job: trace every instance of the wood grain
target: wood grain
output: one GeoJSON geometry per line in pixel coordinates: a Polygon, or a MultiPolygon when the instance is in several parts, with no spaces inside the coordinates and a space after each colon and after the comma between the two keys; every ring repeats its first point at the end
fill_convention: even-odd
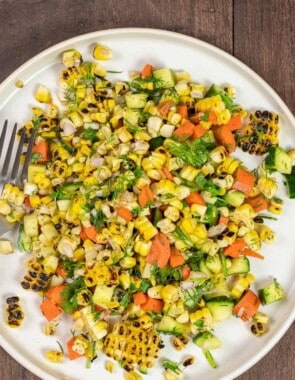
{"type": "MultiPolygon", "coordinates": [[[[295,36],[294,32],[295,6],[294,0],[147,0],[90,0],[81,2],[80,0],[0,0],[0,82],[27,60],[43,50],[59,42],[77,35],[103,29],[123,27],[147,27],[171,30],[189,35],[210,43],[234,55],[257,72],[275,89],[294,113],[295,109],[294,66],[295,36]]],[[[288,380],[295,379],[294,361],[295,343],[295,329],[294,324],[281,340],[264,359],[236,380],[258,380],[262,379],[277,380],[288,380]]],[[[0,380],[38,380],[38,378],[22,367],[0,348],[0,380]]]]}

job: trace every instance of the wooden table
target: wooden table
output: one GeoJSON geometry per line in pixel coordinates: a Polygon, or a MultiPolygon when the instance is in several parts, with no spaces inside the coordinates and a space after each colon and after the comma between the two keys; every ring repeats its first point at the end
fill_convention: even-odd
{"type": "MultiPolygon", "coordinates": [[[[39,52],[61,41],[77,35],[98,30],[122,27],[145,27],[165,29],[190,35],[210,43],[234,55],[253,69],[275,89],[294,114],[295,109],[294,54],[295,49],[294,40],[295,0],[289,0],[169,0],[90,0],[86,1],[74,0],[0,0],[0,28],[1,32],[0,49],[0,82],[21,64],[39,52]]],[[[294,341],[295,329],[294,324],[281,340],[264,359],[238,378],[238,380],[278,379],[283,380],[295,379],[294,359],[295,345],[294,341]]],[[[37,380],[37,377],[27,371],[0,348],[0,379],[5,380],[37,380]]]]}

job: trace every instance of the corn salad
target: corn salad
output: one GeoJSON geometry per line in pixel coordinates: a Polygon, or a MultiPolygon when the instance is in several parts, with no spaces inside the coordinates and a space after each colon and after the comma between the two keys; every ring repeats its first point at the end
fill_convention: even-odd
{"type": "MultiPolygon", "coordinates": [[[[263,112],[249,114],[234,101],[234,90],[230,85],[223,88],[213,85],[209,88],[192,81],[188,72],[148,66],[142,72],[132,72],[129,81],[110,82],[107,71],[97,60],[111,59],[111,49],[99,44],[94,51],[94,61],[84,61],[78,50],[72,49],[63,54],[64,67],[59,77],[59,105],[54,103],[49,89],[41,85],[37,89],[36,100],[43,105],[32,107],[32,118],[22,127],[28,135],[34,127],[37,134],[26,182],[22,190],[7,185],[3,195],[1,212],[11,221],[22,220],[18,247],[30,254],[21,285],[43,296],[41,309],[48,322],[54,324],[65,313],[72,315],[73,325],[69,331],[68,358],[85,357],[88,364],[94,361],[101,351],[119,362],[130,374],[128,378],[141,378],[134,370],[145,373],[153,366],[163,347],[161,334],[170,334],[175,350],[183,350],[191,340],[205,352],[211,366],[214,361],[208,350],[220,347],[222,342],[213,334],[215,324],[234,315],[246,320],[253,320],[261,334],[268,320],[257,320],[258,308],[245,317],[239,305],[255,280],[250,271],[250,261],[261,258],[260,249],[275,240],[275,232],[265,225],[264,213],[281,214],[284,202],[276,196],[278,185],[263,163],[256,171],[248,171],[240,160],[230,155],[239,146],[251,153],[263,154],[267,146],[278,146],[278,116],[268,112],[261,127],[273,134],[268,140],[253,139],[254,125],[263,112]],[[120,318],[113,328],[109,318],[115,315],[120,318]],[[220,302],[226,305],[225,313],[218,309],[220,302]],[[268,128],[267,119],[273,123],[268,128]]],[[[59,362],[65,359],[63,354],[50,351],[47,355],[48,361],[59,362]]],[[[175,371],[168,364],[164,378],[175,378],[175,371]]],[[[112,373],[113,365],[108,361],[105,368],[112,373]]]]}

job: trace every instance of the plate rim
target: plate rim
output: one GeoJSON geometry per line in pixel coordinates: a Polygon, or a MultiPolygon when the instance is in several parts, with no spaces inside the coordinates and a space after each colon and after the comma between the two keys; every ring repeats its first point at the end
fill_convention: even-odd
{"type": "MultiPolygon", "coordinates": [[[[59,42],[41,51],[26,61],[17,68],[5,79],[0,84],[0,94],[9,86],[14,83],[16,78],[24,71],[28,69],[32,64],[37,63],[40,59],[64,49],[65,45],[75,44],[81,42],[97,37],[97,38],[119,34],[141,34],[156,35],[159,37],[164,37],[175,38],[204,48],[231,62],[236,66],[255,80],[269,93],[283,110],[287,118],[295,128],[295,118],[288,106],[271,85],[251,68],[238,58],[224,50],[210,43],[195,37],[178,32],[157,28],[133,27],[124,27],[120,28],[111,28],[94,31],[74,36],[59,42]]],[[[256,364],[273,349],[290,327],[295,319],[295,302],[293,302],[292,311],[289,316],[284,322],[283,326],[273,335],[261,351],[237,369],[229,373],[230,378],[234,378],[242,374],[251,368],[256,364]]],[[[0,346],[21,365],[40,378],[54,380],[56,378],[34,364],[20,353],[18,350],[0,335],[0,346]]],[[[223,378],[224,380],[229,379],[228,375],[223,378]]]]}

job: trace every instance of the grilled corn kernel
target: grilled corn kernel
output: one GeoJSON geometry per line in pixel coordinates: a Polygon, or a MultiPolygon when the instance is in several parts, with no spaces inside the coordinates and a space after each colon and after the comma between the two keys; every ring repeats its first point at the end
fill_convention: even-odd
{"type": "Polygon", "coordinates": [[[45,357],[47,360],[53,363],[60,363],[64,360],[63,359],[64,356],[62,352],[58,351],[57,351],[50,350],[46,352],[45,357]]]}
{"type": "Polygon", "coordinates": [[[57,328],[57,325],[54,323],[45,323],[43,326],[43,333],[48,336],[54,336],[56,332],[57,328]]]}
{"type": "Polygon", "coordinates": [[[268,207],[268,211],[274,214],[279,215],[282,213],[283,209],[283,204],[284,204],[283,200],[275,197],[271,199],[268,207]]]}
{"type": "Polygon", "coordinates": [[[94,47],[93,53],[93,57],[98,60],[108,60],[112,58],[112,50],[108,47],[104,45],[98,44],[94,47]]]}
{"type": "Polygon", "coordinates": [[[39,85],[35,93],[35,99],[40,102],[43,103],[50,103],[52,99],[51,94],[49,90],[46,86],[40,85],[39,85]]]}
{"type": "Polygon", "coordinates": [[[6,199],[0,199],[0,214],[2,215],[6,215],[10,214],[12,210],[9,204],[6,199]]]}
{"type": "Polygon", "coordinates": [[[274,240],[275,236],[275,234],[270,228],[265,226],[265,227],[262,228],[259,234],[261,241],[262,241],[267,244],[272,244],[274,240]]]}
{"type": "Polygon", "coordinates": [[[120,261],[120,266],[125,269],[129,269],[133,268],[136,264],[136,259],[133,257],[127,257],[127,256],[123,258],[120,261]]]}
{"type": "Polygon", "coordinates": [[[106,360],[105,367],[105,368],[108,372],[113,373],[114,369],[114,363],[112,361],[108,360],[107,362],[106,360]]]}
{"type": "Polygon", "coordinates": [[[176,302],[179,298],[179,294],[178,289],[176,286],[172,285],[166,285],[166,286],[162,288],[161,293],[162,298],[165,303],[172,303],[176,302]]]}

